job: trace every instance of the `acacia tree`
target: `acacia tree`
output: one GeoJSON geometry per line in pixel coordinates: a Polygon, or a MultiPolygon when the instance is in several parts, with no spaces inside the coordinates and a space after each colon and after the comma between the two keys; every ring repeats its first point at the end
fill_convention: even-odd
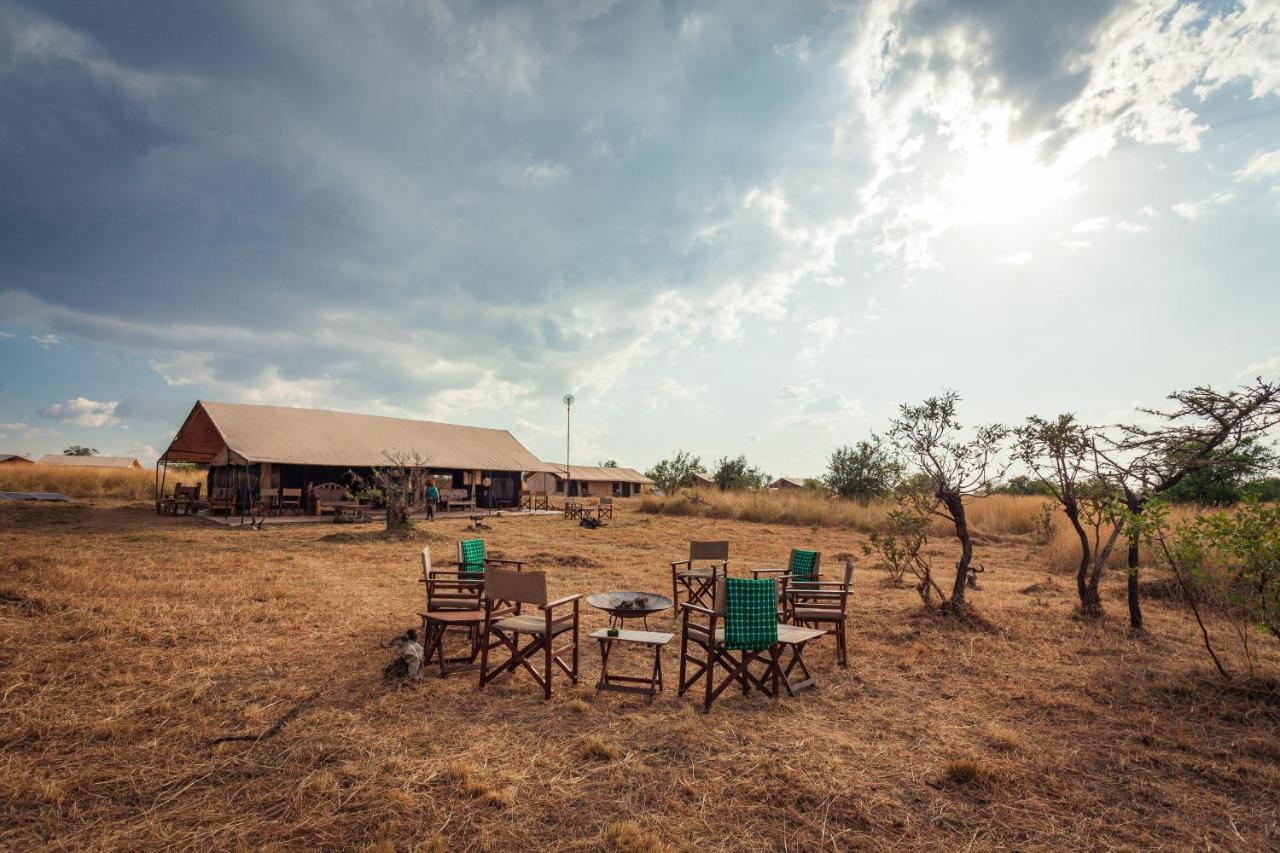
{"type": "Polygon", "coordinates": [[[384,451],[385,465],[374,467],[368,477],[351,472],[352,491],[362,498],[376,500],[384,505],[386,512],[386,532],[394,532],[412,529],[411,513],[415,501],[425,488],[428,475],[427,466],[431,458],[429,454],[415,450],[411,451],[384,451]]]}
{"type": "Polygon", "coordinates": [[[888,495],[892,490],[899,473],[899,466],[897,461],[884,445],[883,440],[873,433],[869,439],[858,441],[854,446],[840,446],[829,456],[827,473],[824,478],[825,484],[843,498],[856,500],[865,506],[872,498],[888,495]]]}
{"type": "Polygon", "coordinates": [[[662,460],[645,473],[664,493],[669,494],[680,488],[692,485],[694,475],[706,471],[700,458],[682,450],[678,450],[671,458],[662,460]]]}
{"type": "MultiPolygon", "coordinates": [[[[1106,515],[1099,486],[1106,486],[1096,482],[1096,455],[1093,449],[1091,428],[1078,422],[1074,414],[1066,413],[1050,421],[1035,415],[1028,417],[1024,424],[1014,429],[1014,457],[1027,467],[1060,504],[1079,540],[1081,554],[1076,579],[1082,614],[1101,617],[1103,611],[1098,586],[1102,563],[1095,566],[1093,558],[1095,549],[1082,517],[1082,496],[1087,505],[1090,519],[1101,521],[1106,515]]],[[[1095,542],[1101,529],[1094,526],[1095,542]]]]}
{"type": "Polygon", "coordinates": [[[967,439],[955,415],[959,396],[954,390],[945,390],[942,396],[929,398],[919,405],[901,404],[898,418],[893,421],[889,437],[896,450],[917,469],[913,479],[923,487],[917,493],[923,510],[948,520],[953,526],[961,549],[950,599],[943,605],[954,613],[964,610],[966,582],[970,582],[973,545],[967,521],[965,501],[988,493],[989,486],[1000,477],[998,454],[1009,430],[998,424],[982,425],[967,439]]]}
{"type": "MultiPolygon", "coordinates": [[[[1238,455],[1255,440],[1280,422],[1280,383],[1257,378],[1253,383],[1228,391],[1218,391],[1205,385],[1167,395],[1174,405],[1168,410],[1139,408],[1156,425],[1122,424],[1102,456],[1120,482],[1126,507],[1131,516],[1140,516],[1148,502],[1172,490],[1193,472],[1210,468],[1238,455]]],[[[1139,536],[1135,528],[1128,538],[1127,569],[1127,596],[1131,630],[1143,631],[1139,579],[1139,536]]]]}
{"type": "Polygon", "coordinates": [[[743,489],[757,489],[765,487],[769,481],[769,475],[761,469],[751,465],[743,454],[735,458],[723,457],[717,461],[713,477],[719,489],[723,491],[743,489]]]}

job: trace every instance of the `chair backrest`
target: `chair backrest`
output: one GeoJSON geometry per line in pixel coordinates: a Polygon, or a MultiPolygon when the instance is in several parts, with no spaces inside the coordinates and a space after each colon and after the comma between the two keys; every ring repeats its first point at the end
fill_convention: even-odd
{"type": "Polygon", "coordinates": [[[429,545],[424,545],[421,556],[423,568],[423,575],[424,579],[429,578],[432,569],[429,545]]]}
{"type": "MultiPolygon", "coordinates": [[[[312,498],[323,503],[335,503],[343,500],[347,490],[338,484],[329,482],[316,485],[312,487],[311,492],[312,498]]],[[[295,490],[285,489],[284,496],[300,496],[301,490],[295,490]],[[295,495],[289,494],[296,491],[295,495]]]]}
{"type": "Polygon", "coordinates": [[[774,579],[725,578],[723,584],[725,592],[724,644],[726,648],[757,651],[768,648],[777,642],[778,635],[776,583],[774,579]]]}
{"type": "Polygon", "coordinates": [[[711,560],[724,561],[729,559],[729,541],[690,541],[689,556],[690,560],[711,560]]]}
{"type": "Polygon", "coordinates": [[[476,538],[458,541],[458,562],[462,571],[483,572],[486,551],[484,540],[476,538]]]}
{"type": "Polygon", "coordinates": [[[263,499],[276,497],[280,492],[280,490],[275,488],[261,488],[258,495],[263,499]]]}
{"type": "Polygon", "coordinates": [[[538,605],[545,605],[548,600],[546,578],[545,572],[520,572],[495,568],[491,568],[485,574],[485,596],[488,600],[538,605]]]}
{"type": "Polygon", "coordinates": [[[180,499],[199,499],[200,483],[193,486],[184,486],[178,483],[174,490],[174,497],[180,499]]]}
{"type": "Polygon", "coordinates": [[[844,586],[847,590],[851,590],[855,568],[852,558],[847,558],[845,562],[843,581],[844,586]]]}
{"type": "Polygon", "coordinates": [[[812,581],[820,574],[820,568],[821,552],[813,550],[792,549],[788,567],[792,583],[812,581]]]}
{"type": "Polygon", "coordinates": [[[613,497],[603,497],[599,499],[599,504],[602,506],[611,506],[613,503],[613,497]]]}

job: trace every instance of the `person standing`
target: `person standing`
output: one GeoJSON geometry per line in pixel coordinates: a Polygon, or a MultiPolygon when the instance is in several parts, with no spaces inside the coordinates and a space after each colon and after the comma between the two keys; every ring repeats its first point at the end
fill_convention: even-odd
{"type": "Polygon", "coordinates": [[[426,500],[427,520],[434,520],[435,509],[440,495],[434,480],[427,480],[426,500]]]}

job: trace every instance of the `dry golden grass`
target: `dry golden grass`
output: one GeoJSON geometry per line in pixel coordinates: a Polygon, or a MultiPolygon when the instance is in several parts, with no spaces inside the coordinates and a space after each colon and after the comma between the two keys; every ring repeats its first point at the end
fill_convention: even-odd
{"type": "MultiPolygon", "coordinates": [[[[383,682],[384,641],[417,621],[420,541],[384,540],[373,526],[355,526],[344,540],[327,539],[331,526],[281,525],[256,532],[225,529],[199,519],[158,517],[146,507],[103,501],[87,505],[0,505],[0,848],[328,848],[384,850],[929,849],[1278,848],[1280,842],[1280,759],[1277,702],[1224,690],[1210,675],[1193,623],[1170,601],[1147,602],[1147,638],[1127,633],[1119,572],[1104,580],[1104,599],[1113,615],[1097,623],[1076,618],[1070,584],[1044,586],[1044,556],[1018,539],[988,540],[978,550],[986,570],[972,599],[991,628],[967,626],[921,612],[914,590],[886,585],[879,571],[860,569],[850,623],[850,667],[835,667],[831,642],[818,643],[809,654],[820,687],[778,702],[728,691],[707,717],[670,688],[654,701],[593,691],[599,653],[584,643],[582,684],[559,680],[549,704],[525,674],[479,690],[468,673],[398,686],[383,682]],[[260,732],[316,690],[320,697],[271,740],[209,744],[217,736],[260,732]]],[[[732,541],[736,572],[781,561],[793,545],[858,556],[866,536],[855,530],[646,515],[623,509],[613,524],[592,532],[550,516],[492,519],[489,548],[506,556],[545,554],[552,595],[616,588],[669,589],[667,561],[684,554],[688,538],[722,536],[732,541]]],[[[446,554],[465,522],[437,521],[430,538],[446,554]]],[[[584,607],[585,631],[604,625],[603,615],[584,607]]],[[[672,645],[663,668],[673,681],[678,660],[672,645]]],[[[954,558],[949,542],[937,541],[939,562],[954,558]]],[[[1264,652],[1273,668],[1280,656],[1272,643],[1264,652]]]]}
{"type": "MultiPolygon", "coordinates": [[[[811,490],[722,492],[708,489],[682,491],[670,496],[645,496],[639,503],[639,510],[646,513],[814,527],[845,528],[865,532],[882,529],[888,512],[896,507],[891,500],[874,500],[865,505],[811,490]]],[[[1036,519],[1047,499],[1006,495],[993,495],[969,500],[966,505],[970,525],[977,533],[995,536],[1023,536],[1037,531],[1036,519]]],[[[931,535],[946,537],[954,533],[946,519],[936,518],[931,522],[931,535]]]]}
{"type": "MultiPolygon", "coordinates": [[[[56,492],[75,498],[108,498],[130,500],[146,500],[153,497],[155,486],[155,471],[151,469],[69,468],[53,465],[0,465],[0,491],[43,492],[56,492]]],[[[170,483],[166,490],[171,492],[173,480],[170,476],[170,483]]],[[[197,477],[193,474],[190,482],[197,482],[197,477]]]]}

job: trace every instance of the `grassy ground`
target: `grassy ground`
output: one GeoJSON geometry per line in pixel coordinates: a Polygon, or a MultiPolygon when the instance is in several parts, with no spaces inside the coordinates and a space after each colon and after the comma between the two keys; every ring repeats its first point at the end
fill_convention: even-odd
{"type": "MultiPolygon", "coordinates": [[[[1148,638],[1127,635],[1119,576],[1103,585],[1112,616],[1097,625],[1074,618],[1070,577],[1045,574],[1042,553],[1012,537],[980,546],[986,570],[974,601],[991,627],[964,627],[921,613],[914,591],[887,585],[881,571],[860,569],[850,625],[851,666],[840,671],[828,642],[811,653],[820,687],[790,700],[728,694],[707,717],[671,689],[653,703],[593,690],[599,654],[584,645],[584,682],[545,703],[527,675],[477,691],[469,674],[397,688],[382,681],[386,639],[414,623],[422,597],[418,551],[429,540],[439,560],[462,532],[463,521],[436,522],[419,541],[385,541],[374,527],[281,526],[256,532],[224,529],[197,519],[157,517],[143,505],[102,502],[86,505],[0,507],[0,848],[220,848],[269,846],[392,849],[846,849],[851,847],[948,849],[1179,848],[1275,849],[1280,846],[1280,705],[1222,690],[1209,674],[1192,622],[1166,602],[1147,603],[1148,638]],[[315,690],[320,696],[272,740],[208,745],[219,735],[261,732],[315,690]]],[[[690,537],[731,538],[737,567],[778,564],[792,546],[818,546],[829,564],[851,553],[861,564],[861,531],[648,515],[623,510],[613,525],[589,532],[556,518],[496,518],[486,535],[492,550],[548,570],[553,594],[616,588],[670,589],[666,561],[681,555],[690,537]]],[[[583,609],[588,630],[604,624],[602,615],[583,609]]],[[[677,663],[673,645],[664,662],[672,677],[677,663]]]]}

